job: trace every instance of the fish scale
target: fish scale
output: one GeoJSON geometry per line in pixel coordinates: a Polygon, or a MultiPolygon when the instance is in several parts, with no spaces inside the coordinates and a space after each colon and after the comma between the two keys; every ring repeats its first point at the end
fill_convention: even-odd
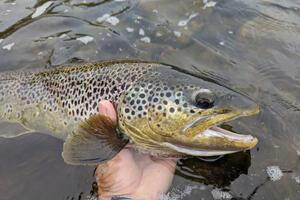
{"type": "Polygon", "coordinates": [[[89,64],[59,67],[49,71],[27,72],[9,72],[0,74],[0,114],[2,119],[7,120],[20,122],[27,128],[34,130],[40,130],[64,139],[70,133],[66,130],[80,120],[86,119],[90,116],[97,113],[97,106],[99,101],[104,99],[118,102],[120,95],[139,79],[144,73],[150,70],[152,66],[159,65],[145,62],[127,61],[125,63],[119,62],[93,63],[89,64]],[[41,117],[51,120],[41,128],[41,117]]]}

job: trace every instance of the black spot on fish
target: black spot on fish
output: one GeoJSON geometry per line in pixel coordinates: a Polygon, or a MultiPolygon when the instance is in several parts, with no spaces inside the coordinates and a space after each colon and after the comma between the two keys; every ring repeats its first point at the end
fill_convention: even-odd
{"type": "Polygon", "coordinates": [[[93,107],[94,110],[97,106],[97,102],[94,102],[93,107]]]}
{"type": "Polygon", "coordinates": [[[168,110],[172,113],[176,112],[174,111],[176,110],[172,107],[168,110]]]}
{"type": "Polygon", "coordinates": [[[134,100],[131,100],[130,103],[130,105],[134,105],[134,100]]]}

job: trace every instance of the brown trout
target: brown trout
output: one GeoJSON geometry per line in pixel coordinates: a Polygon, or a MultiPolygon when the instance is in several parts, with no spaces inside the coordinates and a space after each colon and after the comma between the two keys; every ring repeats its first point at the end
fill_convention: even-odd
{"type": "MultiPolygon", "coordinates": [[[[49,70],[34,72],[7,72],[0,74],[0,120],[21,123],[30,132],[39,132],[46,133],[65,140],[62,156],[67,163],[74,164],[97,164],[103,161],[110,159],[120,151],[127,143],[139,150],[157,155],[171,156],[178,155],[210,156],[227,154],[252,148],[256,145],[258,140],[254,136],[237,134],[216,126],[239,117],[253,115],[259,112],[258,105],[248,98],[216,83],[205,80],[184,72],[176,67],[160,63],[123,60],[125,61],[112,61],[57,67],[49,70]],[[105,99],[115,103],[118,115],[118,122],[114,123],[108,118],[98,113],[98,102],[105,99]]],[[[0,133],[1,137],[13,137],[18,135],[3,134],[0,133]]]]}

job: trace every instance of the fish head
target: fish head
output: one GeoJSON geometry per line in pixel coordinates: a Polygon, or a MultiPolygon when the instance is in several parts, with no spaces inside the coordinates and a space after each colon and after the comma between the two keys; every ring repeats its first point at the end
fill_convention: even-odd
{"type": "Polygon", "coordinates": [[[258,139],[250,135],[245,135],[237,134],[219,127],[218,125],[235,119],[240,117],[253,115],[259,113],[259,107],[254,101],[243,95],[228,88],[211,81],[206,80],[169,68],[161,68],[159,72],[149,76],[132,87],[122,98],[119,108],[119,120],[120,126],[129,136],[132,141],[140,147],[150,150],[159,149],[164,152],[184,154],[199,156],[216,156],[246,150],[256,146],[258,139]]]}

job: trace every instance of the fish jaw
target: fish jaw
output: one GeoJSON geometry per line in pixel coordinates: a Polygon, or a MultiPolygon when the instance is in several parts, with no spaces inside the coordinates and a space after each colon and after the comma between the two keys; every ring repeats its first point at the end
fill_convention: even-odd
{"type": "Polygon", "coordinates": [[[181,153],[196,156],[204,156],[202,157],[211,156],[215,156],[228,154],[246,150],[250,149],[256,146],[258,142],[257,138],[250,135],[242,135],[234,133],[216,126],[214,126],[195,136],[193,140],[189,142],[176,141],[168,142],[164,142],[163,145],[181,153]]]}
{"type": "Polygon", "coordinates": [[[246,135],[238,134],[224,129],[217,126],[219,124],[230,121],[243,116],[250,116],[259,113],[259,106],[250,110],[238,111],[234,111],[219,115],[210,121],[211,116],[206,118],[202,116],[193,120],[191,123],[187,125],[181,130],[185,132],[179,137],[170,139],[169,137],[166,141],[161,144],[178,152],[185,154],[197,156],[215,156],[228,154],[246,150],[250,149],[256,146],[258,142],[257,138],[251,135],[246,135]],[[203,130],[203,126],[205,127],[210,126],[203,130]]]}

